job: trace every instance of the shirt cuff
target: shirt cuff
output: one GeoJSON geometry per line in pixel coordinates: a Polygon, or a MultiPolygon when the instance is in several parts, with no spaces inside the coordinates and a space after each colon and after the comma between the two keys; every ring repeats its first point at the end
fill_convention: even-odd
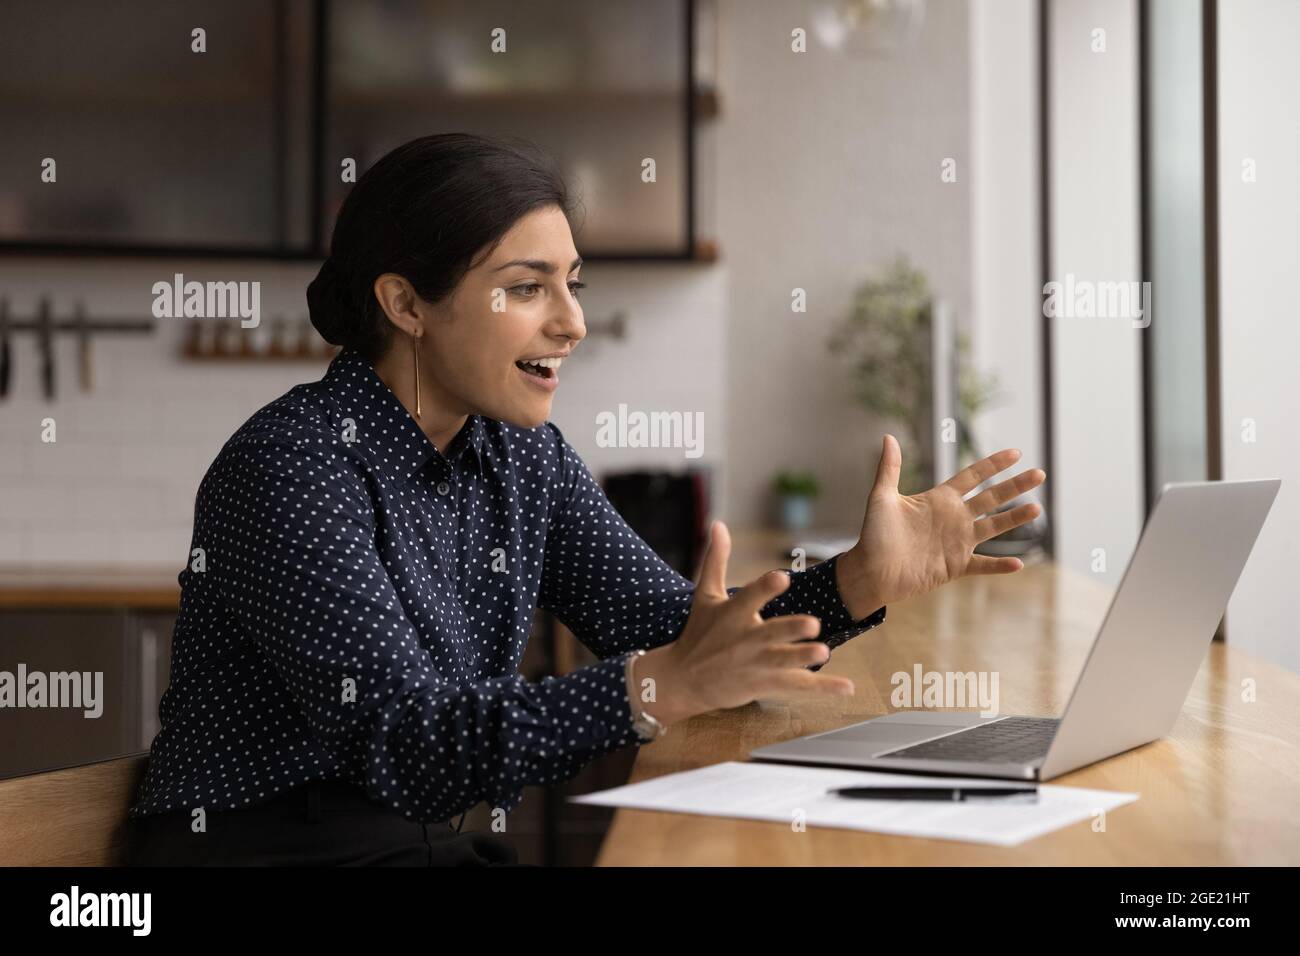
{"type": "Polygon", "coordinates": [[[864,632],[880,625],[886,617],[886,607],[881,607],[862,619],[854,619],[844,603],[839,590],[836,574],[837,555],[801,572],[789,572],[790,585],[785,592],[768,604],[764,610],[764,616],[799,613],[810,614],[819,618],[822,625],[821,632],[816,639],[833,648],[864,632]]]}
{"type": "Polygon", "coordinates": [[[587,712],[593,716],[584,729],[595,747],[602,751],[613,751],[631,743],[640,743],[640,738],[635,729],[628,691],[626,675],[627,653],[622,653],[583,668],[581,672],[585,678],[584,695],[592,704],[587,712]]]}

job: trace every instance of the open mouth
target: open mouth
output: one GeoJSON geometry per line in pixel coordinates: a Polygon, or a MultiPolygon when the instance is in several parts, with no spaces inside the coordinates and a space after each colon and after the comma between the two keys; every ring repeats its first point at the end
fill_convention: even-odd
{"type": "Polygon", "coordinates": [[[526,374],[545,382],[549,382],[553,388],[558,378],[558,370],[563,361],[563,357],[554,356],[528,360],[520,360],[515,363],[518,368],[526,374]]]}
{"type": "Polygon", "coordinates": [[[556,376],[556,366],[539,364],[540,362],[555,361],[559,360],[539,360],[539,363],[520,361],[515,362],[516,366],[526,373],[542,379],[550,379],[556,376]]]}

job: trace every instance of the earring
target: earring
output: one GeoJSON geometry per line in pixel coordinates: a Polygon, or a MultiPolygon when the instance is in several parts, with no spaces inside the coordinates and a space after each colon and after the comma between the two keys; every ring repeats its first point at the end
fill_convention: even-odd
{"type": "Polygon", "coordinates": [[[415,416],[417,420],[421,417],[421,399],[420,372],[418,352],[418,336],[412,333],[411,338],[413,364],[414,368],[415,390],[415,416]]]}

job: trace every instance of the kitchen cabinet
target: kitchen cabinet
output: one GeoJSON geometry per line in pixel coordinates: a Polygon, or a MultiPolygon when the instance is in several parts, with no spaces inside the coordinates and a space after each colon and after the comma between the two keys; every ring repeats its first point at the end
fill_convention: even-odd
{"type": "Polygon", "coordinates": [[[95,762],[147,751],[157,728],[157,704],[167,684],[170,643],[175,613],[125,608],[89,609],[28,609],[0,610],[0,678],[26,702],[41,702],[43,706],[17,706],[17,699],[6,699],[0,713],[0,777],[8,777],[95,762]],[[46,687],[43,703],[37,695],[43,682],[46,687]]]}
{"type": "Polygon", "coordinates": [[[694,124],[717,104],[694,80],[695,0],[400,0],[382,3],[328,0],[140,0],[124,5],[91,0],[63,0],[58,4],[11,5],[0,39],[0,124],[7,147],[0,156],[0,249],[35,253],[213,256],[314,260],[324,256],[337,210],[355,178],[383,154],[414,137],[451,130],[528,138],[552,156],[581,201],[576,234],[585,259],[709,259],[713,246],[696,240],[694,209],[694,124]]]}

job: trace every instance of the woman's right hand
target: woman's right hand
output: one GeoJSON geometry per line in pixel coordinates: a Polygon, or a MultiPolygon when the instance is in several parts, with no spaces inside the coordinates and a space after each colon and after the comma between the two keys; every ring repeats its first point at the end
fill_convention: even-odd
{"type": "Polygon", "coordinates": [[[825,643],[808,640],[820,633],[820,621],[811,615],[793,614],[763,619],[758,612],[789,586],[789,575],[778,570],[766,573],[731,597],[725,583],[730,547],[729,531],[721,521],[714,521],[695,591],[691,613],[677,640],[650,651],[635,662],[633,674],[640,707],[666,725],[711,710],[741,706],[760,696],[853,695],[855,686],[849,679],[806,670],[810,665],[825,663],[831,652],[825,643]]]}

